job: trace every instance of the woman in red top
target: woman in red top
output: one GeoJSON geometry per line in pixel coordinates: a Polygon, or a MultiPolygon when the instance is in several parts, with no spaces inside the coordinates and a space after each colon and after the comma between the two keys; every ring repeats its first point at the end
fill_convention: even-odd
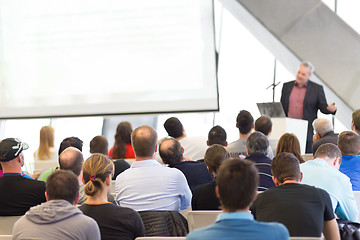
{"type": "Polygon", "coordinates": [[[131,139],[132,127],[130,123],[128,122],[120,122],[117,127],[115,137],[115,141],[114,146],[110,149],[109,154],[109,156],[113,159],[122,159],[135,158],[135,156],[131,143],[131,139]]]}

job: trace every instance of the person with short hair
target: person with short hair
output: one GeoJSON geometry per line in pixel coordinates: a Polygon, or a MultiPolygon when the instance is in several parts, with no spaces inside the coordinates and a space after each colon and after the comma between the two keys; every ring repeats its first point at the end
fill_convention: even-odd
{"type": "Polygon", "coordinates": [[[271,166],[271,159],[265,155],[268,153],[269,143],[267,137],[263,133],[255,131],[248,138],[246,143],[246,147],[247,155],[246,159],[251,161],[255,163],[255,165],[259,172],[260,180],[258,188],[258,191],[264,191],[271,187],[275,186],[272,179],[271,166]]]}
{"type": "Polygon", "coordinates": [[[219,169],[216,180],[216,194],[219,198],[223,209],[223,213],[219,215],[215,223],[204,228],[194,230],[188,234],[186,239],[191,240],[205,239],[209,240],[228,239],[255,239],[282,240],[289,239],[289,234],[287,230],[282,224],[276,223],[267,223],[255,221],[249,210],[251,203],[256,199],[257,193],[257,187],[259,180],[258,171],[252,162],[247,160],[241,160],[238,158],[233,158],[223,163],[219,169]]]}
{"type": "Polygon", "coordinates": [[[313,123],[313,126],[315,133],[313,136],[313,139],[312,152],[314,156],[316,151],[322,144],[328,143],[332,143],[336,145],[337,145],[338,138],[338,134],[335,134],[333,130],[334,129],[332,123],[328,119],[322,118],[318,118],[320,119],[316,119],[313,123]]]}
{"type": "Polygon", "coordinates": [[[193,193],[192,202],[192,210],[220,210],[220,204],[219,200],[216,196],[215,191],[216,181],[215,183],[217,172],[221,164],[230,157],[224,146],[217,144],[212,144],[207,150],[205,154],[204,160],[209,172],[215,179],[211,182],[197,187],[193,193]]]}
{"type": "Polygon", "coordinates": [[[356,132],[358,135],[360,132],[360,109],[355,110],[352,114],[352,118],[351,127],[352,131],[356,132]]]}
{"type": "Polygon", "coordinates": [[[272,161],[272,168],[273,180],[276,186],[269,189],[258,195],[251,207],[251,211],[256,220],[267,222],[279,222],[285,225],[289,231],[291,237],[321,237],[322,233],[327,240],[340,240],[338,226],[333,212],[332,205],[329,195],[325,190],[304,184],[300,184],[302,177],[298,159],[292,154],[284,152],[276,155],[272,161]]]}
{"type": "Polygon", "coordinates": [[[269,147],[270,147],[272,151],[272,156],[270,155],[267,156],[271,159],[275,156],[274,155],[273,153],[276,152],[276,148],[278,140],[276,139],[271,139],[270,136],[272,132],[272,125],[273,125],[270,117],[265,115],[261,116],[255,121],[255,131],[257,131],[261,132],[265,135],[267,136],[269,143],[269,147]]]}
{"type": "Polygon", "coordinates": [[[317,187],[323,189],[328,192],[332,202],[333,209],[338,218],[358,222],[358,209],[352,189],[352,185],[349,178],[344,174],[339,171],[342,156],[339,148],[335,144],[329,143],[324,143],[316,151],[314,160],[310,160],[300,165],[300,168],[303,175],[302,183],[317,187]]]}
{"type": "Polygon", "coordinates": [[[134,239],[138,237],[144,236],[145,232],[144,226],[140,215],[135,211],[129,208],[121,207],[108,202],[107,196],[110,190],[111,178],[114,171],[114,166],[111,160],[106,155],[95,153],[84,162],[83,169],[83,181],[85,185],[84,189],[87,196],[87,201],[78,208],[86,215],[94,219],[97,223],[100,229],[101,237],[102,240],[111,239],[134,239]]]}
{"type": "Polygon", "coordinates": [[[4,172],[0,180],[0,190],[1,194],[0,201],[0,216],[21,216],[32,207],[42,203],[46,201],[45,194],[45,182],[37,181],[29,177],[25,177],[21,169],[24,163],[24,156],[22,151],[28,149],[28,145],[19,139],[12,138],[8,138],[0,141],[0,163],[4,172]]]}
{"type": "Polygon", "coordinates": [[[338,146],[341,151],[342,155],[342,162],[339,169],[340,171],[349,177],[352,184],[353,191],[360,191],[360,157],[357,155],[360,151],[360,139],[358,134],[354,132],[350,131],[345,131],[340,133],[338,139],[338,146]]]}
{"type": "Polygon", "coordinates": [[[126,170],[117,176],[115,185],[116,199],[119,202],[120,206],[132,208],[136,211],[175,211],[179,212],[184,209],[189,208],[192,195],[184,174],[179,170],[175,168],[169,168],[160,164],[157,160],[154,159],[157,146],[157,133],[151,126],[142,126],[135,129],[132,134],[132,142],[135,154],[135,161],[130,168],[126,170]]]}
{"type": "Polygon", "coordinates": [[[221,126],[217,125],[213,127],[209,130],[207,144],[208,146],[212,146],[214,144],[219,144],[225,147],[228,145],[227,140],[227,134],[226,132],[221,126]]]}
{"type": "Polygon", "coordinates": [[[99,135],[97,136],[95,136],[90,142],[90,152],[91,154],[98,153],[106,155],[108,155],[108,142],[105,136],[99,135]]]}
{"type": "Polygon", "coordinates": [[[66,170],[57,170],[48,177],[46,184],[46,196],[47,202],[32,208],[15,223],[13,230],[13,239],[77,239],[100,240],[100,234],[98,225],[92,218],[85,216],[76,206],[79,196],[79,187],[77,178],[73,172],[66,170]]]}
{"type": "Polygon", "coordinates": [[[169,167],[178,169],[184,174],[186,178],[191,191],[193,192],[198,186],[205,184],[210,183],[212,180],[211,176],[207,170],[205,163],[201,162],[191,161],[186,161],[183,155],[183,150],[180,144],[176,139],[172,138],[167,138],[162,141],[159,146],[159,153],[164,163],[169,165],[169,167]]]}

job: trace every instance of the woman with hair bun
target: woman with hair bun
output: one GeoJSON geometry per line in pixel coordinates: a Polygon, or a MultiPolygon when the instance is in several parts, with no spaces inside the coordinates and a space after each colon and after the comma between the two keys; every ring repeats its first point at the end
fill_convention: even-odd
{"type": "Polygon", "coordinates": [[[79,208],[84,214],[94,219],[99,226],[102,240],[111,239],[127,239],[132,240],[138,237],[144,236],[145,232],[143,223],[139,214],[135,211],[129,208],[120,207],[109,202],[107,196],[110,190],[111,179],[114,171],[114,166],[112,161],[106,156],[102,154],[93,154],[83,163],[83,174],[84,190],[88,200],[81,206],[79,208]]]}

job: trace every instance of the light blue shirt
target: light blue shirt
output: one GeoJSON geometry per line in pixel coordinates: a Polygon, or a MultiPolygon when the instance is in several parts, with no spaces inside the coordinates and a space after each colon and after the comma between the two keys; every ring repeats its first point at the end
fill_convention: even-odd
{"type": "Polygon", "coordinates": [[[233,212],[231,213],[223,213],[218,216],[216,223],[205,228],[197,229],[193,231],[187,235],[186,239],[191,240],[198,240],[202,239],[211,240],[224,240],[229,239],[246,240],[250,239],[255,240],[261,240],[265,239],[270,240],[289,240],[289,235],[288,231],[285,226],[279,223],[273,223],[257,222],[254,218],[252,214],[248,212],[233,212]]]}
{"type": "Polygon", "coordinates": [[[188,208],[191,204],[192,195],[185,177],[181,171],[175,168],[169,168],[152,159],[135,162],[126,170],[117,176],[115,184],[116,199],[122,207],[129,207],[136,211],[178,211],[188,208]]]}
{"type": "Polygon", "coordinates": [[[358,218],[358,210],[357,206],[352,189],[352,185],[349,178],[334,167],[329,166],[325,160],[318,158],[308,161],[300,165],[301,172],[303,173],[303,178],[301,183],[317,187],[327,191],[331,199],[333,208],[336,215],[341,219],[345,219],[357,222],[358,218]]]}

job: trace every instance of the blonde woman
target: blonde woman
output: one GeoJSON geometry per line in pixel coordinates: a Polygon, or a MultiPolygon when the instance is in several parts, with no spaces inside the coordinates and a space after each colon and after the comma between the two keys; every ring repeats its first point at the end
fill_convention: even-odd
{"type": "Polygon", "coordinates": [[[137,237],[144,236],[145,232],[142,220],[139,214],[135,211],[129,208],[120,207],[109,202],[107,196],[110,190],[111,179],[114,171],[114,166],[112,161],[106,156],[102,154],[94,154],[86,160],[83,165],[83,174],[84,190],[87,197],[87,201],[83,205],[79,207],[84,214],[94,219],[99,225],[102,240],[107,239],[129,239],[133,240],[137,237]]]}
{"type": "Polygon", "coordinates": [[[57,151],[54,147],[54,129],[50,126],[45,126],[41,128],[40,133],[40,143],[39,147],[34,153],[34,160],[57,160],[58,158],[57,151]]]}

